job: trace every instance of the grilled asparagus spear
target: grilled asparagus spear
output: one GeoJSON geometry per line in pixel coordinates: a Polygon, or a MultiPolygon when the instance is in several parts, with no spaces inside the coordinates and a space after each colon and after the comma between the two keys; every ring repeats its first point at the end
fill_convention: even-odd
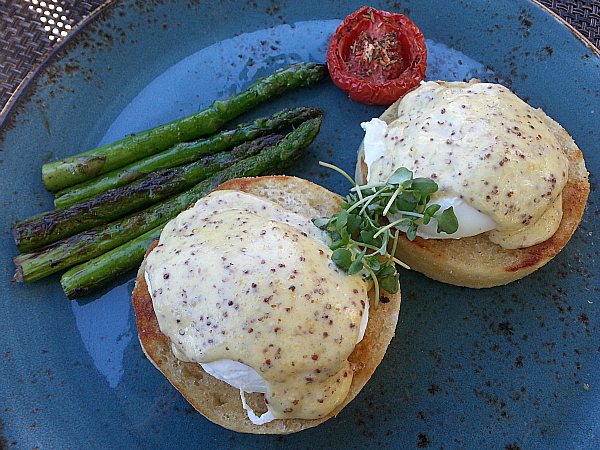
{"type": "MultiPolygon", "coordinates": [[[[30,282],[97,257],[136,238],[149,231],[164,224],[192,204],[197,199],[205,195],[226,180],[237,177],[256,176],[280,170],[287,165],[291,164],[316,137],[320,129],[322,116],[305,122],[289,134],[276,146],[264,150],[252,157],[245,159],[202,181],[189,190],[168,198],[151,207],[123,218],[77,234],[49,245],[37,251],[16,256],[13,260],[17,268],[13,280],[30,282]]],[[[98,270],[109,270],[111,262],[109,257],[105,264],[98,265],[98,270]]],[[[142,260],[131,257],[132,268],[142,260]]],[[[75,279],[75,286],[83,288],[75,279]]]]}
{"type": "Polygon", "coordinates": [[[239,145],[232,151],[206,157],[196,162],[175,168],[153,172],[147,176],[131,184],[111,190],[93,199],[72,206],[66,209],[49,211],[43,214],[34,216],[18,223],[11,228],[11,232],[18,249],[22,252],[27,252],[83,231],[119,218],[133,211],[152,204],[191,187],[209,176],[261,151],[280,142],[283,136],[277,135],[268,135],[239,145]]]}
{"type": "Polygon", "coordinates": [[[54,191],[88,180],[96,176],[166,149],[177,143],[191,140],[214,133],[225,123],[263,101],[290,88],[310,84],[322,79],[327,75],[327,68],[324,64],[306,63],[302,62],[285,67],[258,81],[244,90],[225,99],[215,101],[208,107],[196,113],[160,126],[128,136],[117,141],[70,157],[45,164],[42,169],[42,179],[47,190],[54,191]]]}
{"type": "Polygon", "coordinates": [[[230,149],[242,142],[298,125],[306,120],[323,114],[322,109],[311,107],[298,107],[281,111],[269,117],[259,118],[249,123],[240,124],[234,129],[221,132],[206,138],[190,142],[179,143],[168,149],[125,166],[100,175],[90,180],[58,191],[55,195],[55,209],[64,209],[76,204],[93,198],[108,190],[125,185],[152,172],[193,162],[206,155],[215,153],[230,149]]]}

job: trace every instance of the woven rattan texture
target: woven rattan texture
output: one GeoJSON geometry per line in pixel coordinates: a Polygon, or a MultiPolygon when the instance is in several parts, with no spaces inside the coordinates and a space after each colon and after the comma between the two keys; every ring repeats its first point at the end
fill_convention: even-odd
{"type": "MultiPolygon", "coordinates": [[[[0,0],[0,110],[9,99],[29,72],[40,62],[50,49],[72,29],[96,9],[103,4],[106,0],[0,0]]],[[[600,48],[600,0],[575,1],[537,0],[542,4],[552,10],[579,31],[595,45],[600,48]]]]}
{"type": "Polygon", "coordinates": [[[64,35],[60,33],[67,33],[97,8],[106,0],[90,0],[86,1],[68,0],[0,0],[0,105],[4,105],[18,87],[25,77],[43,58],[46,54],[64,35]]]}
{"type": "Polygon", "coordinates": [[[600,0],[574,1],[538,0],[539,3],[547,7],[556,13],[568,23],[581,33],[585,37],[593,43],[596,47],[600,48],[600,0]]]}

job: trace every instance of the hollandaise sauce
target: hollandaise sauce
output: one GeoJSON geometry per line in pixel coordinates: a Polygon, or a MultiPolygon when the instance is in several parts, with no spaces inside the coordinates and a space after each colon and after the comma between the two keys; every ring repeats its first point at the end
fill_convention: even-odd
{"type": "Polygon", "coordinates": [[[285,210],[275,203],[236,191],[215,191],[178,216],[165,227],[157,247],[148,255],[145,270],[161,332],[170,338],[176,355],[186,361],[201,363],[232,361],[248,366],[264,380],[266,405],[273,417],[315,419],[326,415],[347,397],[353,374],[348,358],[360,337],[362,320],[366,314],[367,286],[360,276],[348,276],[331,263],[331,251],[310,219],[285,210]]]}
{"type": "Polygon", "coordinates": [[[544,121],[541,113],[527,104],[502,85],[487,83],[448,83],[426,82],[405,96],[398,104],[394,120],[384,123],[378,119],[362,125],[366,131],[364,144],[365,160],[368,166],[369,182],[384,181],[398,168],[403,166],[414,172],[414,177],[429,177],[437,182],[439,191],[432,196],[433,201],[444,198],[463,202],[492,221],[486,231],[493,230],[489,235],[491,240],[508,248],[528,246],[547,239],[557,230],[562,214],[560,194],[568,178],[568,162],[554,135],[544,121]]]}

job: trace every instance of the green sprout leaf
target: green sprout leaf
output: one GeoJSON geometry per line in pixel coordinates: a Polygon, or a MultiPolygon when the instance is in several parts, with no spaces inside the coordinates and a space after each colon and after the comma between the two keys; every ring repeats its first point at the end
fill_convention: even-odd
{"type": "Polygon", "coordinates": [[[378,277],[384,277],[390,275],[394,275],[396,272],[396,270],[394,266],[392,265],[386,265],[377,273],[378,277]]]}
{"type": "Polygon", "coordinates": [[[398,196],[395,202],[396,212],[389,211],[396,214],[401,211],[416,211],[419,201],[419,200],[413,193],[409,192],[404,192],[398,196]]]}
{"type": "Polygon", "coordinates": [[[433,205],[428,206],[423,213],[423,218],[422,220],[423,224],[427,225],[435,214],[441,207],[441,206],[437,204],[433,204],[433,205]]]}
{"type": "Polygon", "coordinates": [[[405,182],[411,180],[413,177],[413,173],[405,167],[401,167],[392,174],[388,180],[388,184],[395,185],[401,185],[405,182]]]}
{"type": "Polygon", "coordinates": [[[376,273],[380,270],[381,266],[380,258],[378,253],[372,253],[370,256],[364,257],[364,261],[371,270],[376,273]]]}
{"type": "Polygon", "coordinates": [[[454,233],[457,231],[459,224],[455,214],[454,214],[452,206],[441,213],[435,216],[438,223],[437,232],[444,232],[450,234],[454,233]]]}
{"type": "MultiPolygon", "coordinates": [[[[351,275],[361,273],[367,279],[373,278],[377,282],[376,289],[380,288],[392,294],[399,291],[399,275],[396,268],[396,264],[402,264],[393,254],[397,244],[398,234],[394,227],[401,225],[406,227],[406,236],[411,240],[415,240],[419,223],[427,224],[433,219],[437,220],[438,232],[455,233],[458,227],[458,221],[451,207],[438,214],[440,206],[436,204],[428,205],[431,195],[438,190],[437,182],[427,178],[413,178],[413,172],[401,166],[386,182],[361,186],[355,185],[342,203],[340,212],[329,218],[313,219],[315,225],[329,234],[332,240],[332,261],[342,270],[351,275]],[[390,214],[401,219],[387,225],[382,225],[382,218],[390,214]]],[[[340,169],[330,164],[320,163],[339,172],[351,181],[351,177],[340,169]]]]}
{"type": "Polygon", "coordinates": [[[316,227],[323,230],[326,229],[329,224],[331,219],[327,218],[315,218],[317,219],[313,219],[313,222],[316,227]]]}
{"type": "Polygon", "coordinates": [[[360,233],[360,240],[364,243],[370,245],[374,247],[380,247],[382,242],[382,238],[377,238],[377,239],[373,237],[375,233],[371,230],[361,230],[360,233]]]}
{"type": "Polygon", "coordinates": [[[352,263],[352,253],[350,250],[343,248],[337,248],[332,254],[331,260],[343,271],[348,272],[349,269],[352,263]]]}
{"type": "Polygon", "coordinates": [[[348,274],[351,275],[355,274],[363,270],[363,257],[365,256],[366,250],[367,249],[364,249],[356,255],[354,260],[350,266],[348,270],[348,274]]]}
{"type": "Polygon", "coordinates": [[[429,196],[434,193],[437,192],[438,188],[437,183],[431,179],[427,178],[417,178],[412,180],[411,188],[420,192],[424,196],[429,196]]]}
{"type": "Polygon", "coordinates": [[[399,288],[399,274],[396,274],[383,277],[379,279],[380,287],[389,293],[394,294],[398,292],[399,288]]]}
{"type": "Polygon", "coordinates": [[[348,214],[347,210],[343,209],[342,210],[342,211],[333,215],[335,219],[335,225],[336,229],[339,233],[346,228],[347,222],[348,214]]]}
{"type": "Polygon", "coordinates": [[[357,214],[348,214],[347,221],[347,230],[349,235],[353,235],[354,233],[358,231],[362,221],[361,217],[357,214]]]}
{"type": "Polygon", "coordinates": [[[419,226],[413,223],[408,228],[406,232],[407,238],[411,241],[413,241],[416,237],[417,230],[419,226]]]}

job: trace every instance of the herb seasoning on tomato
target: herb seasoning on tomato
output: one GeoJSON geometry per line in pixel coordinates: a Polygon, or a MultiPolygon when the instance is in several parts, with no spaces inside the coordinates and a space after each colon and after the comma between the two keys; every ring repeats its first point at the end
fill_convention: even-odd
{"type": "Polygon", "coordinates": [[[371,105],[389,105],[424,80],[427,63],[427,52],[423,35],[413,22],[403,15],[382,11],[366,6],[349,16],[339,25],[330,42],[327,54],[327,62],[331,78],[338,87],[347,92],[352,100],[371,105]]]}

